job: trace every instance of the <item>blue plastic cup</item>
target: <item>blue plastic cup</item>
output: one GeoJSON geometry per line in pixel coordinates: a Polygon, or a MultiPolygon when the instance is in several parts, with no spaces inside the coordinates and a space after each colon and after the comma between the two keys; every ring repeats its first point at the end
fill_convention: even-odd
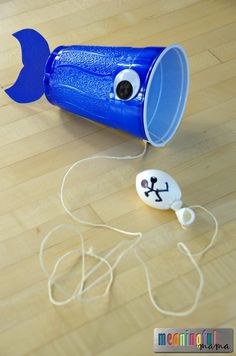
{"type": "Polygon", "coordinates": [[[46,97],[51,103],[71,112],[111,127],[123,130],[131,134],[148,141],[154,146],[158,147],[163,146],[173,137],[181,121],[187,100],[189,84],[189,73],[187,57],[183,48],[177,45],[166,47],[151,47],[143,48],[121,47],[79,46],[60,46],[51,53],[46,64],[44,83],[46,97]]]}

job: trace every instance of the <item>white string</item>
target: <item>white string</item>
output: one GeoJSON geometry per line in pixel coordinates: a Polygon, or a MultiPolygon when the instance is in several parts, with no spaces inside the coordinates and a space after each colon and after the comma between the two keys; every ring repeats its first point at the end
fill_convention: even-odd
{"type": "Polygon", "coordinates": [[[116,228],[110,225],[94,223],[80,219],[72,213],[66,205],[64,198],[64,189],[67,178],[71,171],[78,165],[90,160],[101,159],[130,160],[139,158],[144,156],[147,150],[147,142],[144,140],[144,149],[140,154],[133,156],[124,156],[120,157],[114,156],[94,156],[83,159],[77,161],[68,169],[63,178],[60,191],[60,199],[62,206],[65,211],[72,219],[81,224],[89,226],[106,228],[119,233],[130,236],[137,237],[134,243],[132,244],[118,256],[112,266],[107,262],[107,258],[115,252],[124,242],[118,244],[103,257],[91,253],[91,249],[89,252],[85,252],[83,235],[79,234],[81,245],[81,249],[75,249],[66,253],[57,260],[51,273],[48,272],[45,266],[44,257],[44,251],[46,243],[51,236],[58,230],[64,227],[74,229],[74,226],[63,224],[52,228],[44,238],[41,243],[39,257],[41,268],[48,278],[48,292],[50,301],[56,305],[66,305],[74,299],[79,299],[83,302],[93,300],[101,297],[107,295],[112,284],[113,280],[113,271],[125,255],[136,245],[142,237],[142,232],[131,232],[116,228]],[[81,251],[82,261],[82,275],[81,280],[70,297],[62,301],[56,301],[52,295],[52,289],[54,285],[58,286],[55,282],[55,276],[60,264],[65,258],[74,253],[81,251]],[[105,291],[104,294],[90,298],[81,298],[82,294],[99,284],[108,274],[110,274],[110,278],[105,291]],[[88,287],[84,288],[84,285],[89,276],[97,270],[101,263],[105,263],[108,267],[108,271],[99,277],[88,287]],[[92,256],[101,261],[96,265],[85,275],[85,256],[87,255],[92,256]]]}
{"type": "Polygon", "coordinates": [[[196,309],[204,284],[204,278],[201,270],[193,256],[198,256],[206,252],[214,243],[218,230],[218,223],[214,215],[205,208],[197,205],[191,207],[194,208],[200,208],[206,211],[214,220],[216,228],[210,243],[206,248],[196,254],[192,254],[185,244],[182,241],[177,244],[178,249],[188,257],[199,275],[199,285],[197,289],[194,301],[191,307],[185,311],[176,312],[163,309],[158,305],[153,296],[149,270],[145,261],[140,256],[137,251],[137,246],[143,237],[143,233],[139,232],[132,232],[124,230],[105,224],[99,224],[83,220],[74,215],[72,211],[67,207],[64,198],[64,192],[65,184],[69,175],[73,169],[84,162],[97,159],[131,160],[143,157],[147,150],[147,142],[144,140],[144,149],[140,154],[133,156],[124,156],[120,157],[114,156],[94,156],[83,159],[77,161],[68,169],[63,178],[60,191],[60,200],[63,208],[68,215],[75,221],[81,224],[93,227],[102,227],[128,236],[137,237],[132,243],[118,255],[113,264],[108,263],[108,258],[122,246],[127,240],[119,243],[106,254],[102,257],[95,254],[90,247],[89,251],[85,251],[85,247],[83,235],[78,232],[81,247],[69,251],[60,257],[56,262],[50,274],[46,268],[44,258],[44,251],[46,243],[51,236],[58,230],[64,228],[76,230],[75,226],[64,224],[59,225],[51,229],[41,242],[39,257],[41,268],[48,278],[48,292],[49,298],[52,304],[60,306],[67,304],[73,300],[78,299],[82,302],[89,302],[105,296],[108,294],[114,278],[114,271],[117,266],[125,255],[126,255],[133,249],[137,258],[143,266],[146,278],[149,297],[154,307],[160,312],[167,315],[178,316],[185,316],[190,314],[196,309]],[[59,301],[54,298],[52,291],[54,286],[65,292],[56,282],[56,277],[57,271],[62,261],[72,254],[81,254],[81,280],[76,286],[71,296],[63,300],[59,301]],[[84,297],[84,294],[104,280],[108,275],[109,277],[104,293],[89,298],[84,297]],[[85,281],[94,273],[95,273],[103,263],[107,267],[107,271],[101,275],[92,283],[85,288],[85,281]],[[85,259],[86,255],[98,259],[98,263],[86,273],[85,259]]]}
{"type": "Polygon", "coordinates": [[[195,259],[193,257],[190,251],[187,247],[183,242],[179,242],[177,245],[178,247],[181,246],[185,252],[185,253],[189,258],[199,275],[199,285],[197,290],[196,293],[194,301],[191,307],[188,309],[184,311],[176,312],[167,310],[160,307],[155,300],[153,295],[150,277],[150,274],[147,265],[143,260],[138,254],[136,248],[135,250],[136,256],[143,266],[146,278],[149,297],[154,307],[161,313],[166,315],[175,316],[185,316],[191,314],[196,308],[198,304],[204,285],[204,279],[203,274],[195,259]]]}
{"type": "MultiPolygon", "coordinates": [[[[201,256],[205,254],[213,245],[217,236],[219,229],[219,225],[217,220],[215,216],[206,208],[200,205],[193,205],[188,207],[190,209],[194,209],[198,208],[201,209],[207,213],[212,219],[214,223],[215,227],[215,229],[212,237],[209,244],[203,249],[200,251],[196,253],[194,253],[191,255],[195,257],[197,256],[201,256]]],[[[178,248],[180,251],[182,253],[186,255],[186,254],[178,245],[178,248]]],[[[181,228],[186,229],[186,227],[185,226],[181,224],[181,228]]]]}
{"type": "Polygon", "coordinates": [[[60,191],[60,200],[63,208],[68,215],[74,220],[82,224],[94,227],[100,227],[107,228],[120,233],[132,236],[136,236],[140,234],[138,233],[134,233],[130,232],[120,229],[104,224],[98,224],[87,221],[80,219],[74,215],[66,205],[64,199],[64,189],[67,178],[71,171],[77,166],[87,161],[99,159],[118,160],[131,160],[143,157],[145,154],[147,150],[147,142],[143,140],[144,144],[144,148],[142,152],[140,154],[132,156],[129,155],[120,157],[116,156],[108,156],[104,155],[100,156],[94,156],[85,158],[77,161],[68,169],[63,178],[60,191]]]}
{"type": "Polygon", "coordinates": [[[87,299],[89,301],[94,300],[100,298],[104,296],[108,293],[112,283],[113,279],[113,271],[108,261],[104,258],[95,254],[94,253],[91,248],[86,252],[85,250],[84,243],[83,235],[79,234],[81,245],[81,249],[76,249],[69,251],[63,255],[57,260],[51,273],[48,272],[45,266],[43,255],[45,245],[48,240],[53,233],[62,228],[68,228],[66,229],[76,230],[72,225],[62,224],[55,227],[46,235],[41,244],[40,249],[40,263],[41,267],[44,272],[48,277],[48,292],[50,301],[55,305],[61,306],[67,304],[74,299],[78,298],[91,287],[84,288],[85,282],[89,275],[85,275],[85,255],[89,256],[99,260],[101,265],[102,262],[107,266],[109,275],[110,273],[110,278],[105,291],[102,295],[100,295],[87,299]],[[52,289],[55,282],[55,276],[58,268],[62,261],[67,257],[71,255],[81,251],[81,255],[82,261],[81,265],[82,273],[81,281],[79,282],[71,296],[63,301],[59,301],[55,300],[52,294],[52,289]]]}

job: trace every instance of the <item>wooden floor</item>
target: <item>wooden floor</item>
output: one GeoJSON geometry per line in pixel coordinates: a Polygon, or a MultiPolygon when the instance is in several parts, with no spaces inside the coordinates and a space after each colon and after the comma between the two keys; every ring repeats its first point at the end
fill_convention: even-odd
{"type": "MultiPolygon", "coordinates": [[[[236,0],[60,0],[0,0],[0,225],[0,356],[36,355],[45,356],[97,355],[101,356],[152,355],[153,328],[161,327],[236,327],[236,190],[236,12],[236,0]],[[150,148],[145,159],[128,163],[106,162],[87,163],[75,171],[66,188],[67,201],[80,217],[97,222],[105,222],[124,229],[145,232],[140,252],[150,268],[155,296],[162,307],[174,310],[184,310],[192,303],[198,283],[198,278],[189,261],[178,252],[176,243],[183,240],[193,252],[207,246],[213,230],[212,222],[202,213],[192,230],[181,230],[173,212],[158,211],[143,205],[135,193],[134,178],[139,170],[152,167],[165,170],[176,178],[182,188],[185,205],[200,204],[210,209],[219,218],[220,232],[214,248],[199,261],[205,277],[205,288],[198,308],[192,315],[182,318],[164,316],[155,310],[149,301],[143,269],[132,253],[123,260],[116,272],[114,285],[108,298],[92,304],[81,305],[78,301],[64,307],[54,307],[48,300],[46,279],[40,269],[38,257],[40,243],[46,232],[57,224],[71,221],[63,212],[59,199],[59,188],[63,174],[74,161],[95,154],[134,154],[142,151],[142,142],[120,132],[100,126],[52,107],[44,98],[34,104],[20,105],[11,101],[3,90],[14,82],[21,67],[21,50],[12,33],[26,27],[37,29],[48,41],[51,49],[60,44],[83,44],[150,46],[180,43],[188,53],[191,69],[190,94],[183,122],[174,139],[163,149],[150,148]]],[[[93,246],[95,251],[102,254],[125,237],[109,231],[79,226],[85,237],[87,247],[93,246]]],[[[79,237],[62,231],[53,238],[46,253],[48,268],[52,268],[56,258],[71,248],[79,247],[79,237]]],[[[76,272],[60,278],[68,293],[76,282],[76,272]]],[[[95,262],[91,259],[87,262],[89,267],[95,262]]]]}

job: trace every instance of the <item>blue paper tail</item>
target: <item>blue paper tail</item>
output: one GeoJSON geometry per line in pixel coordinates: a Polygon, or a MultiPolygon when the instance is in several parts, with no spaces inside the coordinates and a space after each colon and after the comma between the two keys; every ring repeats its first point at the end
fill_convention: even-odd
{"type": "Polygon", "coordinates": [[[36,31],[32,29],[24,29],[13,34],[13,35],[19,42],[21,46],[22,54],[22,59],[23,67],[20,72],[16,81],[12,86],[5,90],[8,96],[13,100],[19,103],[27,103],[35,101],[39,99],[44,93],[44,87],[43,82],[45,67],[45,65],[50,53],[50,50],[47,41],[36,31]]]}

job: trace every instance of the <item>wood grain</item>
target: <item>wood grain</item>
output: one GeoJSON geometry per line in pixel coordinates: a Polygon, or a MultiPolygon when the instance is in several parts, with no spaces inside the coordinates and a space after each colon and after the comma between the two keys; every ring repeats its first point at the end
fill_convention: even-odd
{"type": "MultiPolygon", "coordinates": [[[[236,327],[236,241],[235,237],[236,197],[236,119],[236,2],[232,0],[59,0],[9,0],[0,2],[0,262],[0,356],[32,355],[36,356],[119,355],[152,355],[152,337],[154,327],[236,327]],[[204,204],[218,217],[220,230],[216,245],[200,261],[206,283],[199,307],[192,315],[182,318],[167,317],[154,310],[148,298],[143,271],[132,253],[125,258],[117,270],[113,287],[109,297],[98,303],[81,305],[76,301],[65,307],[54,307],[49,302],[47,294],[47,282],[39,267],[38,255],[40,243],[46,232],[56,224],[71,222],[63,212],[59,200],[59,187],[63,174],[74,161],[95,154],[135,154],[142,149],[141,142],[128,135],[87,121],[51,106],[44,98],[33,104],[21,105],[12,102],[3,90],[13,83],[21,67],[20,46],[10,34],[26,27],[34,28],[47,38],[51,48],[63,44],[81,44],[150,46],[180,43],[188,53],[191,71],[190,95],[183,122],[174,139],[163,149],[150,148],[145,159],[130,163],[116,162],[87,164],[76,171],[69,183],[66,193],[72,208],[81,218],[97,222],[105,222],[124,229],[144,232],[145,237],[141,247],[141,252],[151,271],[154,291],[160,306],[180,311],[191,304],[198,281],[196,275],[188,261],[181,256],[176,247],[177,241],[185,241],[194,252],[206,246],[212,231],[211,221],[201,214],[194,229],[182,231],[172,212],[155,211],[142,204],[135,194],[133,178],[140,169],[155,167],[165,170],[175,177],[181,186],[186,204],[204,204]]],[[[92,245],[97,253],[104,253],[122,239],[118,233],[80,226],[88,245],[92,245]]],[[[78,247],[78,235],[61,231],[50,243],[46,254],[47,262],[50,268],[56,258],[69,249],[78,247]]],[[[67,282],[62,278],[69,293],[77,275],[72,273],[67,282]]],[[[64,270],[76,262],[72,260],[64,270]]]]}

